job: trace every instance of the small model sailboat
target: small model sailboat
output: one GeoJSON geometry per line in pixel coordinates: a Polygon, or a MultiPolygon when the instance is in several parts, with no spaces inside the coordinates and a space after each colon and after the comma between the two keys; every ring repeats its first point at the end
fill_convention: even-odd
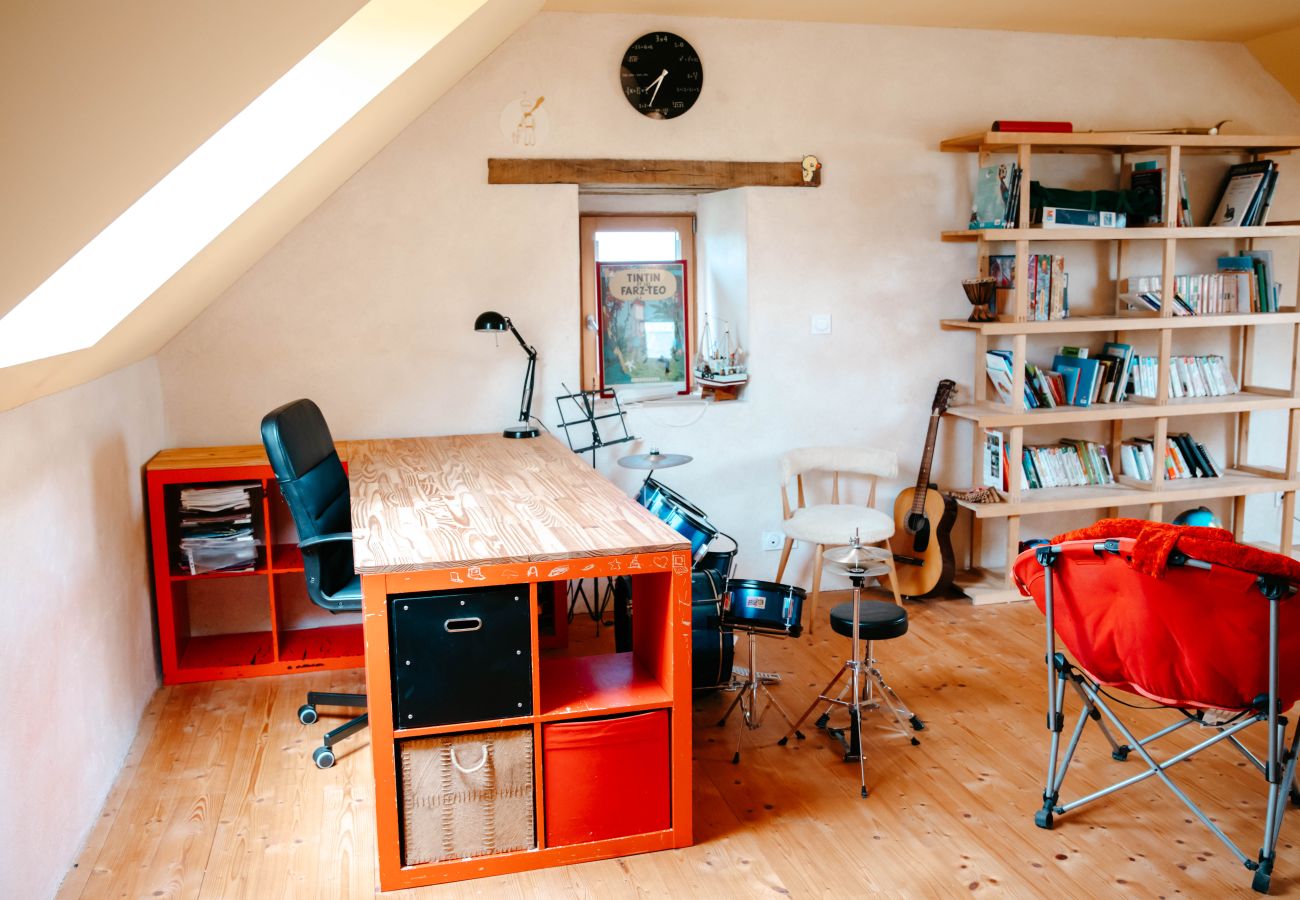
{"type": "Polygon", "coordinates": [[[700,341],[694,373],[703,390],[719,400],[734,399],[740,386],[747,382],[748,377],[743,350],[738,344],[734,345],[726,321],[721,322],[723,329],[721,340],[715,340],[709,316],[706,311],[701,332],[700,341]]]}

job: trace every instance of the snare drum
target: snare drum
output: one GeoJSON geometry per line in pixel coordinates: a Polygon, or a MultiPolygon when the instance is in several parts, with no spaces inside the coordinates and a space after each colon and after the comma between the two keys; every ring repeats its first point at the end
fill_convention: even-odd
{"type": "Polygon", "coordinates": [[[692,562],[699,560],[704,555],[706,547],[718,533],[701,511],[676,493],[648,478],[638,497],[639,502],[658,518],[691,543],[692,562]]]}
{"type": "Polygon", "coordinates": [[[723,604],[723,622],[736,627],[797,637],[802,633],[802,607],[806,592],[801,587],[750,579],[732,579],[727,582],[727,592],[723,604]]]}

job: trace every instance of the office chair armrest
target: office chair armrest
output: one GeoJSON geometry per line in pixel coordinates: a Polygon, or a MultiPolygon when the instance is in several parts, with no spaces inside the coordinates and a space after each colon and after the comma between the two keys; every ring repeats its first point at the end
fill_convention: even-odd
{"type": "Polygon", "coordinates": [[[340,533],[331,533],[305,539],[299,542],[298,547],[303,550],[310,550],[321,544],[352,540],[353,536],[351,532],[342,532],[340,533]]]}

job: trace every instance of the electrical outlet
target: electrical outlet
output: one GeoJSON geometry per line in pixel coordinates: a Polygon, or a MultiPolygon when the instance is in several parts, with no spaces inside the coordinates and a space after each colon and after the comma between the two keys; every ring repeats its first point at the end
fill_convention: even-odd
{"type": "Polygon", "coordinates": [[[782,532],[768,531],[762,533],[762,548],[766,551],[780,550],[783,546],[784,538],[782,532]]]}

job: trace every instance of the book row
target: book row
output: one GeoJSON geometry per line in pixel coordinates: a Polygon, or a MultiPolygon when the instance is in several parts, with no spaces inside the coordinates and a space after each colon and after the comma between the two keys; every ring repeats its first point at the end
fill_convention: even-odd
{"type": "MultiPolygon", "coordinates": [[[[1175,315],[1230,314],[1241,312],[1277,312],[1281,285],[1273,280],[1272,251],[1255,250],[1218,259],[1218,272],[1180,275],[1175,278],[1175,315]]],[[[1131,308],[1160,311],[1162,280],[1158,274],[1126,278],[1120,282],[1121,299],[1131,308]]]]}
{"type": "MultiPolygon", "coordinates": [[[[1027,259],[1028,319],[1042,321],[1069,318],[1068,274],[1065,270],[1065,256],[1049,254],[1029,254],[1027,259]]],[[[991,255],[988,260],[988,274],[994,281],[995,291],[1005,292],[1015,288],[1015,255],[991,255]]]]}
{"type": "MultiPolygon", "coordinates": [[[[1217,355],[1171,357],[1169,368],[1169,396],[1173,398],[1226,396],[1238,393],[1238,385],[1225,358],[1217,355]]],[[[1133,368],[1132,395],[1155,399],[1157,387],[1158,357],[1137,357],[1133,368]]]]}
{"type": "MultiPolygon", "coordinates": [[[[1198,442],[1188,433],[1169,434],[1164,455],[1165,479],[1170,480],[1219,477],[1222,469],[1203,444],[1198,442]]],[[[1154,440],[1150,438],[1134,438],[1123,442],[1121,446],[1121,474],[1142,480],[1151,480],[1156,463],[1154,440]]]]}
{"type": "MultiPolygon", "coordinates": [[[[1049,369],[1026,362],[1024,400],[1026,408],[1051,408],[1061,406],[1089,406],[1095,403],[1121,402],[1129,391],[1134,357],[1132,345],[1107,341],[1095,357],[1087,347],[1061,347],[1049,369]]],[[[1014,364],[1012,350],[994,349],[986,352],[986,373],[1002,403],[1012,404],[1014,364]]]]}
{"type": "MultiPolygon", "coordinates": [[[[1108,453],[1104,445],[1096,442],[1077,439],[1063,439],[1055,444],[1028,445],[1022,448],[1019,476],[1022,489],[1114,484],[1114,479],[1108,453]]],[[[1006,491],[1009,487],[1008,482],[1013,473],[1007,457],[1009,444],[1003,432],[991,430],[985,432],[983,467],[983,485],[1006,491]]]]}

